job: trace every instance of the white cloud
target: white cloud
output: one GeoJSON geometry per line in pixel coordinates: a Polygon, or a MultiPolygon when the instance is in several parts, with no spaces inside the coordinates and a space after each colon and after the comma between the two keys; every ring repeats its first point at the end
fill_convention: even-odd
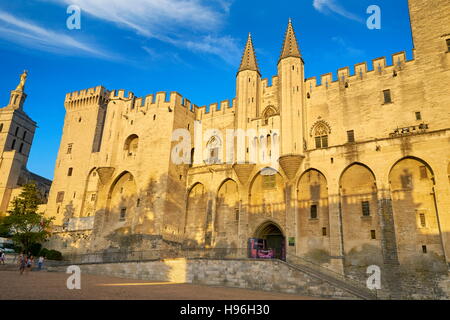
{"type": "Polygon", "coordinates": [[[316,10],[322,13],[327,13],[332,12],[344,17],[348,19],[360,22],[364,22],[364,20],[360,17],[350,12],[344,8],[334,0],[313,0],[313,5],[316,10]]]}
{"type": "Polygon", "coordinates": [[[239,60],[239,47],[236,40],[228,36],[221,36],[219,32],[225,21],[230,10],[231,0],[94,0],[45,0],[64,5],[78,5],[81,9],[82,15],[86,13],[96,18],[113,23],[122,28],[129,29],[146,38],[151,38],[196,52],[207,53],[218,56],[229,63],[234,63],[239,60]]]}
{"type": "Polygon", "coordinates": [[[60,33],[48,30],[32,22],[20,19],[6,12],[0,10],[0,38],[29,47],[48,52],[53,52],[63,54],[72,55],[76,53],[82,53],[108,59],[112,59],[113,57],[97,48],[87,42],[83,42],[75,39],[63,33],[60,33]]]}

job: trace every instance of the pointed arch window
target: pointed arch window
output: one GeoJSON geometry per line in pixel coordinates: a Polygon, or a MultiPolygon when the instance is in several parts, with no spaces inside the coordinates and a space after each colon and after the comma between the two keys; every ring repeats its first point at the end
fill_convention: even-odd
{"type": "Polygon", "coordinates": [[[126,140],[124,145],[124,149],[127,157],[131,157],[136,156],[138,150],[139,142],[139,137],[136,135],[130,135],[126,140]]]}
{"type": "Polygon", "coordinates": [[[208,153],[206,162],[209,164],[215,164],[220,162],[220,158],[219,155],[222,144],[218,136],[214,136],[208,141],[207,146],[207,151],[208,153]]]}
{"type": "Polygon", "coordinates": [[[330,128],[329,128],[328,124],[323,121],[319,121],[321,122],[316,123],[313,128],[312,131],[312,135],[314,138],[315,144],[315,148],[318,149],[324,148],[328,148],[329,144],[328,141],[328,137],[331,132],[330,128]]]}
{"type": "Polygon", "coordinates": [[[272,117],[277,115],[278,113],[274,106],[268,106],[264,111],[262,117],[263,121],[263,125],[265,126],[269,124],[269,119],[272,117]]]}

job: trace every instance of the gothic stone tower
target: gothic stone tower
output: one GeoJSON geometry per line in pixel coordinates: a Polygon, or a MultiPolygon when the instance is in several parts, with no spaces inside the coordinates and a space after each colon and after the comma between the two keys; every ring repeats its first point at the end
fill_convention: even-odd
{"type": "Polygon", "coordinates": [[[28,172],[26,168],[33,139],[36,127],[36,123],[24,112],[23,108],[27,95],[25,92],[25,85],[27,77],[27,70],[20,77],[20,82],[16,89],[11,91],[10,98],[8,105],[0,109],[0,208],[0,212],[6,212],[10,202],[20,191],[19,186],[32,180],[36,183],[42,194],[43,198],[46,198],[51,182],[48,180],[28,172]]]}

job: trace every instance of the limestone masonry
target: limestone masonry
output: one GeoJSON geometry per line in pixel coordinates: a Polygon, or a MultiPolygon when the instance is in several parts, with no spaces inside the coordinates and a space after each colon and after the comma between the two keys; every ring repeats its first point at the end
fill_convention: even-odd
{"type": "MultiPolygon", "coordinates": [[[[450,253],[450,0],[409,0],[414,47],[412,60],[407,60],[405,52],[392,54],[392,59],[377,58],[369,66],[365,63],[339,69],[336,78],[330,73],[319,78],[304,78],[304,63],[292,22],[288,24],[278,65],[278,73],[270,80],[261,78],[251,37],[249,36],[236,78],[236,98],[199,108],[176,92],[137,97],[122,90],[108,90],[101,86],[67,94],[65,99],[66,117],[46,212],[47,216],[56,216],[51,246],[65,253],[83,253],[107,250],[147,250],[177,247],[200,248],[246,248],[249,238],[265,238],[277,256],[298,256],[355,277],[364,277],[367,265],[379,265],[393,289],[447,272],[450,253]],[[178,149],[180,141],[171,137],[176,129],[189,130],[191,138],[189,148],[178,149]],[[236,139],[225,134],[227,129],[243,129],[247,134],[245,145],[234,143],[236,139]],[[193,164],[176,164],[174,160],[179,152],[193,160],[193,164]],[[280,154],[275,168],[264,163],[274,154],[280,154]],[[250,156],[252,150],[261,150],[256,160],[250,156]],[[399,273],[407,279],[399,283],[399,273]],[[235,161],[239,155],[246,161],[235,161]]],[[[28,124],[31,139],[35,124],[23,116],[20,121],[28,124]]]]}

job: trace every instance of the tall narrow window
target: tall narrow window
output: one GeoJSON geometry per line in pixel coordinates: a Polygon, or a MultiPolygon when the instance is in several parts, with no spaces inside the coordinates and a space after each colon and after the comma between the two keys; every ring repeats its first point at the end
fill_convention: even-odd
{"type": "Polygon", "coordinates": [[[56,202],[59,203],[63,202],[64,198],[64,191],[61,191],[57,193],[56,202]]]}
{"type": "Polygon", "coordinates": [[[374,240],[376,239],[376,231],[375,230],[371,230],[370,234],[371,232],[371,239],[374,240]]]}
{"type": "Polygon", "coordinates": [[[427,227],[426,226],[426,219],[425,214],[421,213],[419,216],[420,222],[420,226],[423,228],[427,227]]]}
{"type": "Polygon", "coordinates": [[[420,166],[420,178],[423,179],[427,179],[428,177],[427,169],[426,166],[420,166]]]}
{"type": "Polygon", "coordinates": [[[355,137],[354,130],[349,130],[351,131],[347,131],[347,133],[348,143],[352,143],[355,142],[355,137]]]}
{"type": "Polygon", "coordinates": [[[119,220],[121,221],[125,221],[126,217],[126,210],[128,209],[124,208],[121,208],[120,216],[119,220]]]}
{"type": "Polygon", "coordinates": [[[1,123],[0,126],[0,133],[2,131],[3,127],[3,123],[1,123]]]}
{"type": "Polygon", "coordinates": [[[327,236],[327,229],[328,228],[324,227],[322,229],[322,234],[323,236],[327,236]]]}
{"type": "Polygon", "coordinates": [[[416,120],[422,120],[421,112],[415,112],[416,120]]]}
{"type": "Polygon", "coordinates": [[[14,150],[16,142],[16,140],[14,139],[11,146],[11,150],[14,150]]]}
{"type": "Polygon", "coordinates": [[[384,99],[384,103],[387,104],[392,103],[391,91],[388,89],[389,90],[385,90],[383,91],[384,99]]]}
{"type": "Polygon", "coordinates": [[[22,142],[19,148],[19,152],[22,153],[24,144],[22,142]]]}
{"type": "Polygon", "coordinates": [[[450,52],[450,38],[448,39],[446,39],[447,49],[448,52],[450,52]]]}
{"type": "Polygon", "coordinates": [[[360,204],[362,204],[362,215],[365,217],[370,216],[370,205],[369,201],[364,201],[360,204]]]}
{"type": "Polygon", "coordinates": [[[67,150],[67,154],[71,154],[72,152],[73,147],[73,143],[69,143],[71,144],[68,144],[67,150]]]}
{"type": "Polygon", "coordinates": [[[310,210],[310,218],[313,219],[317,219],[317,205],[311,205],[310,210]]]}
{"type": "Polygon", "coordinates": [[[72,176],[73,170],[72,166],[71,168],[68,169],[68,176],[72,176]]]}
{"type": "Polygon", "coordinates": [[[19,127],[16,127],[15,134],[15,136],[18,136],[19,131],[19,127]]]}
{"type": "Polygon", "coordinates": [[[25,140],[27,133],[27,131],[25,131],[24,130],[22,139],[25,140]]]}

